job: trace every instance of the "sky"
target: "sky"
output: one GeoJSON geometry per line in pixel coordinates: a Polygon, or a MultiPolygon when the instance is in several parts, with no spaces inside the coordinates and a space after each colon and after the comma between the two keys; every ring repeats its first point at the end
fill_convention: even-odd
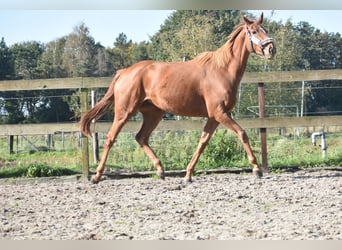
{"type": "MultiPolygon", "coordinates": [[[[272,10],[263,10],[264,16],[271,20],[282,21],[284,24],[289,18],[292,23],[296,24],[302,21],[306,21],[316,28],[320,29],[323,32],[331,32],[335,33],[340,32],[338,33],[342,34],[342,27],[340,23],[342,19],[342,10],[272,10]]],[[[257,15],[261,13],[261,11],[249,11],[254,14],[257,15]]]]}
{"type": "Polygon", "coordinates": [[[7,47],[14,43],[33,40],[46,43],[67,35],[71,33],[74,27],[80,25],[83,21],[89,29],[90,34],[95,40],[95,42],[99,42],[106,47],[112,47],[116,37],[122,32],[126,34],[128,39],[130,39],[134,42],[148,41],[150,36],[152,36],[159,30],[160,26],[172,11],[162,10],[76,10],[0,10],[0,37],[4,37],[7,47]]]}
{"type": "MultiPolygon", "coordinates": [[[[15,43],[29,41],[38,41],[42,43],[46,43],[67,35],[71,33],[74,27],[78,25],[82,22],[89,28],[90,34],[95,40],[95,42],[99,42],[106,47],[113,47],[113,43],[121,32],[125,33],[128,39],[130,39],[134,42],[148,41],[150,37],[156,33],[167,18],[174,11],[170,10],[8,10],[0,9],[0,38],[4,37],[7,46],[11,46],[15,43]]],[[[295,24],[301,21],[306,21],[316,28],[318,28],[322,31],[333,32],[342,34],[342,26],[340,23],[342,16],[342,10],[277,10],[273,11],[273,16],[271,10],[263,10],[264,16],[273,20],[285,22],[289,19],[295,24]]],[[[252,10],[248,12],[259,15],[262,11],[252,10]]]]}

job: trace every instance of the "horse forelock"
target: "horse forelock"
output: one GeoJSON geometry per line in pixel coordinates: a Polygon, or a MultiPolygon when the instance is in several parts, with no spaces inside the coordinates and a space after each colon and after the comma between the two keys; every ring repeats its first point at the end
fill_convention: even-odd
{"type": "Polygon", "coordinates": [[[194,60],[198,61],[199,63],[203,65],[211,63],[218,67],[223,67],[228,64],[232,56],[232,50],[235,40],[242,30],[243,30],[244,26],[243,24],[238,24],[234,29],[232,33],[230,34],[226,43],[215,51],[210,51],[204,52],[198,55],[194,60]]]}

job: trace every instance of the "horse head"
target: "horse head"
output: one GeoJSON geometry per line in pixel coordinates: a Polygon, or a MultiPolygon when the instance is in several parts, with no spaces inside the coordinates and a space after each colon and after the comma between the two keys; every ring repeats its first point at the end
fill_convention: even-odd
{"type": "Polygon", "coordinates": [[[276,48],[275,44],[274,39],[268,36],[267,33],[266,29],[262,26],[263,18],[263,12],[260,17],[257,20],[253,21],[242,15],[241,15],[243,22],[245,26],[245,31],[247,35],[247,37],[246,41],[248,50],[252,53],[252,52],[267,59],[272,59],[275,57],[276,53],[276,48]]]}

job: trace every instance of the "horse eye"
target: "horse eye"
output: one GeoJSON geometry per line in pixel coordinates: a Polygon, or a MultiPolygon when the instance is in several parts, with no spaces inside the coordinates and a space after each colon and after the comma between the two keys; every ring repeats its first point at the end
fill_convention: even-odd
{"type": "Polygon", "coordinates": [[[257,32],[256,30],[253,30],[252,33],[253,34],[255,35],[257,32]]]}

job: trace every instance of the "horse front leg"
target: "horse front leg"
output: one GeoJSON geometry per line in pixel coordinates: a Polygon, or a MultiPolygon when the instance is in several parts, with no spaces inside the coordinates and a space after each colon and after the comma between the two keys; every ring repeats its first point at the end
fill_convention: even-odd
{"type": "Polygon", "coordinates": [[[195,165],[196,165],[198,161],[200,156],[204,150],[208,143],[213,133],[217,127],[219,123],[213,119],[208,119],[203,131],[197,148],[192,158],[187,167],[185,179],[185,182],[188,183],[192,181],[192,180],[191,176],[195,169],[195,165]]]}
{"type": "Polygon", "coordinates": [[[249,141],[249,139],[246,133],[240,126],[237,122],[233,120],[230,114],[231,113],[223,113],[223,114],[217,117],[217,120],[227,128],[231,130],[235,133],[242,143],[247,154],[250,163],[253,167],[253,173],[258,177],[262,177],[263,175],[262,171],[257,162],[257,160],[251,148],[249,141]]]}

